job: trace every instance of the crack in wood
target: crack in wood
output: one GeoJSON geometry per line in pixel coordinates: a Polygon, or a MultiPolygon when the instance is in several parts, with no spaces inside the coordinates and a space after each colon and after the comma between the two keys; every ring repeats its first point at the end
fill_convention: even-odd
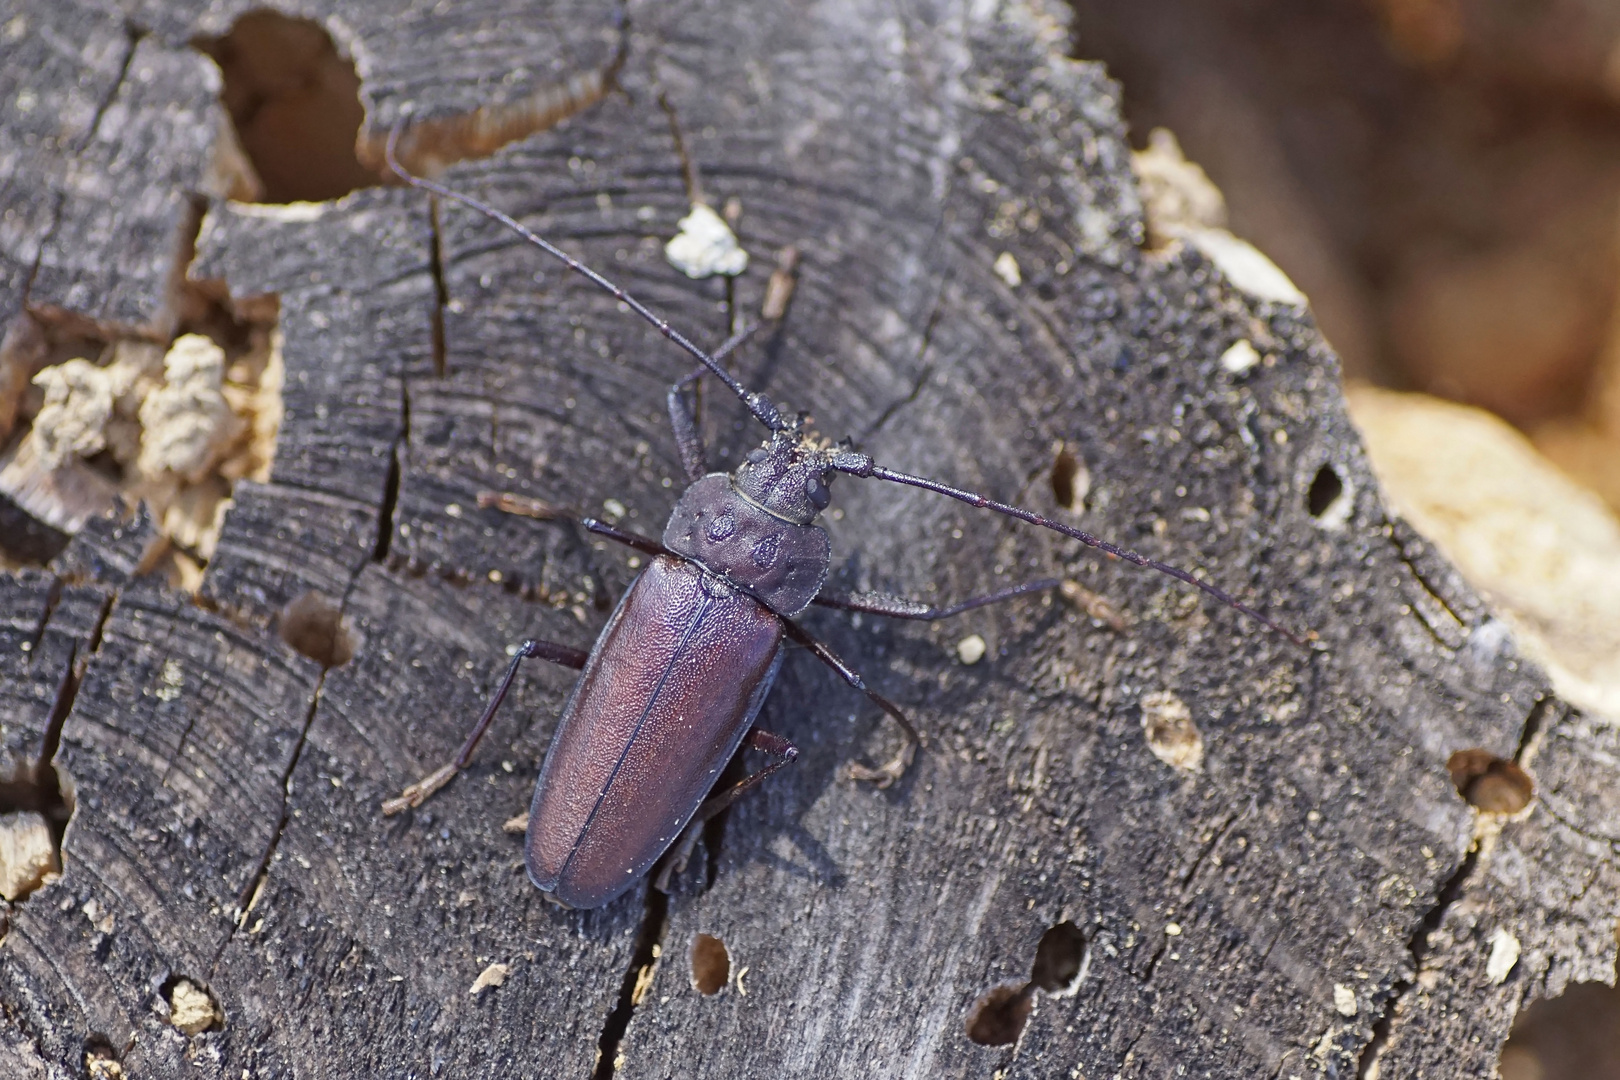
{"type": "Polygon", "coordinates": [[[290,819],[292,778],[298,765],[321,700],[328,668],[323,668],[317,679],[305,717],[291,755],[281,778],[280,808],[276,826],[254,871],[238,894],[235,917],[231,919],[230,928],[209,964],[209,976],[213,976],[220,959],[245,921],[245,917],[257,895],[268,881],[272,862],[290,819]]]}
{"type": "Polygon", "coordinates": [[[1228,816],[1217,828],[1210,841],[1202,845],[1180,883],[1180,890],[1183,903],[1189,898],[1189,889],[1199,871],[1212,853],[1218,848],[1233,827],[1243,820],[1257,805],[1257,799],[1251,799],[1247,808],[1242,812],[1228,816]]]}
{"type": "Polygon", "coordinates": [[[617,1005],[606,1017],[598,1043],[597,1056],[592,1076],[594,1080],[612,1080],[619,1067],[619,1048],[637,1005],[635,991],[642,969],[653,964],[663,950],[663,945],[669,926],[669,900],[667,895],[649,884],[646,889],[644,911],[628,967],[622,979],[617,1005]]]}
{"type": "Polygon", "coordinates": [[[82,660],[77,643],[73,646],[45,729],[42,735],[40,756],[36,764],[36,774],[41,783],[49,772],[52,782],[59,783],[59,777],[55,775],[54,764],[66,720],[71,712],[79,687],[91,661],[100,651],[104,628],[110,617],[119,595],[116,591],[111,591],[103,600],[98,617],[86,642],[82,660]]]}
{"type": "MultiPolygon", "coordinates": [[[[69,790],[64,789],[62,772],[55,763],[66,721],[72,710],[91,658],[99,651],[102,629],[110,615],[116,594],[109,594],[103,598],[96,622],[85,644],[71,642],[40,739],[37,755],[25,772],[0,783],[0,810],[28,809],[42,816],[48,830],[57,869],[62,867],[62,845],[66,829],[75,809],[69,790]]],[[[59,602],[62,579],[54,578],[46,613],[42,618],[32,653],[37,653],[37,647],[59,602]]],[[[5,936],[7,920],[0,920],[0,941],[5,936]]],[[[20,904],[31,893],[31,889],[17,898],[20,904]]]]}
{"type": "Polygon", "coordinates": [[[1450,640],[1434,622],[1434,615],[1425,610],[1425,605],[1415,602],[1411,605],[1413,614],[1436,643],[1449,652],[1455,653],[1467,643],[1470,622],[1419,567],[1419,561],[1436,558],[1434,551],[1405,519],[1385,517],[1385,526],[1398,559],[1406,568],[1415,582],[1454,622],[1461,639],[1450,640]]]}
{"type": "MultiPolygon", "coordinates": [[[[926,360],[932,346],[934,334],[943,314],[945,292],[951,280],[951,271],[949,265],[941,277],[923,329],[922,338],[915,356],[920,368],[918,375],[907,395],[885,407],[878,417],[862,432],[856,441],[860,444],[866,443],[879,431],[888,424],[900,410],[916,402],[936,369],[926,360]]],[[[931,248],[945,227],[946,215],[942,212],[939,216],[929,245],[931,248]]]]}
{"type": "Polygon", "coordinates": [[[408,379],[402,374],[400,387],[401,403],[401,429],[391,443],[389,463],[378,513],[377,531],[371,558],[372,563],[383,563],[387,560],[395,530],[395,521],[401,478],[400,453],[408,446],[411,427],[411,403],[408,379]]]}
{"type": "Polygon", "coordinates": [[[443,258],[442,209],[438,196],[429,196],[429,266],[434,288],[435,302],[430,315],[431,345],[434,373],[437,378],[444,378],[447,364],[446,355],[445,312],[449,304],[449,293],[445,278],[445,268],[443,258]]]}
{"type": "Polygon", "coordinates": [[[1356,1077],[1360,1080],[1377,1080],[1380,1059],[1390,1043],[1399,1009],[1406,996],[1416,984],[1423,962],[1431,952],[1429,938],[1443,923],[1448,910],[1462,895],[1480,860],[1481,849],[1477,844],[1471,847],[1456,869],[1437,894],[1436,899],[1409,939],[1407,949],[1411,964],[1411,974],[1397,979],[1387,992],[1380,1015],[1372,1026],[1372,1033],[1357,1062],[1356,1077]]]}
{"type": "MultiPolygon", "coordinates": [[[[117,74],[103,99],[99,101],[83,138],[70,152],[70,158],[77,159],[94,141],[109,110],[128,79],[137,45],[147,33],[135,24],[127,21],[123,24],[127,42],[120,58],[117,74]]],[[[62,211],[69,192],[64,188],[55,193],[50,214],[50,223],[42,233],[29,273],[21,288],[21,305],[24,310],[32,310],[30,300],[32,291],[46,251],[50,246],[61,224],[62,211]]]]}
{"type": "Polygon", "coordinates": [[[657,82],[655,73],[655,83],[658,87],[657,102],[667,119],[688,202],[693,205],[707,204],[695,162],[689,152],[676,109],[661,84],[657,82]]]}
{"type": "Polygon", "coordinates": [[[1540,746],[1541,739],[1549,724],[1549,714],[1554,712],[1561,700],[1550,694],[1542,694],[1536,698],[1524,722],[1512,761],[1521,766],[1528,766],[1533,760],[1540,746]]]}

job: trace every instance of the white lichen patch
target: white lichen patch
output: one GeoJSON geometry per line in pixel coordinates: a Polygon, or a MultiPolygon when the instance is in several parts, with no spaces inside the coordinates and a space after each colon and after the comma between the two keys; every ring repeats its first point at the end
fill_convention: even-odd
{"type": "Polygon", "coordinates": [[[665,254],[670,264],[689,277],[699,279],[717,275],[734,276],[744,273],[748,264],[748,253],[740,247],[735,235],[725,221],[709,206],[699,203],[693,205],[691,212],[679,222],[680,232],[665,245],[665,254]]]}
{"type": "Polygon", "coordinates": [[[80,909],[96,932],[102,934],[111,934],[116,928],[117,923],[115,914],[103,907],[98,899],[93,897],[82,905],[80,909]]]}
{"type": "Polygon", "coordinates": [[[0,897],[12,902],[18,901],[43,885],[49,875],[60,872],[48,824],[44,816],[31,810],[0,814],[0,897]]]}
{"type": "Polygon", "coordinates": [[[169,659],[165,663],[160,676],[161,685],[155,692],[155,696],[164,701],[172,701],[180,696],[184,683],[183,669],[177,660],[169,659]]]}
{"type": "Polygon", "coordinates": [[[1185,702],[1169,691],[1158,691],[1144,696],[1141,703],[1143,731],[1149,748],[1154,755],[1167,764],[1185,772],[1196,772],[1201,769],[1203,757],[1202,737],[1185,702]]]}
{"type": "Polygon", "coordinates": [[[1353,988],[1345,984],[1335,984],[1333,990],[1334,1007],[1339,1014],[1346,1017],[1350,1017],[1356,1015],[1358,1011],[1357,997],[1353,988]]]}

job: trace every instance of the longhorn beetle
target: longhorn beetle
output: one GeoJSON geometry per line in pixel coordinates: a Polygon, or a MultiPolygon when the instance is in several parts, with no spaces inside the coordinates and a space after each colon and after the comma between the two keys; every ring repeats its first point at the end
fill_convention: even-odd
{"type": "MultiPolygon", "coordinates": [[[[813,521],[831,504],[829,483],[837,474],[914,486],[1055,531],[1102,552],[1183,580],[1303,647],[1304,642],[1266,616],[1186,571],[1125,550],[1062,522],[927,478],[883,467],[847,443],[829,447],[765,396],[742,385],[718,362],[748,335],[739,333],[711,356],[626,292],[508,215],[465,194],[408,173],[395,157],[400,128],[387,141],[385,160],[405,182],[496,220],[620,301],[701,364],[667,392],[676,444],[689,481],[658,541],[585,517],[584,528],[653,557],[618,603],[589,653],[542,640],[524,640],[455,759],[383,804],[386,814],[416,806],[465,767],[526,658],[537,657],[582,671],[563,710],[537,782],[524,847],[529,878],[551,899],[584,909],[608,903],[629,888],[684,833],[732,804],[740,795],[797,758],[790,741],[752,726],[780,666],[783,637],[806,648],[900,724],[906,740],[895,758],[879,769],[855,766],[855,777],[888,785],[907,767],[921,738],[900,708],[866,687],[859,674],[793,620],[811,604],[907,619],[932,620],[1059,585],[1058,578],[1033,581],[944,607],[880,594],[824,595],[830,560],[830,539],[813,521]],[[731,473],[708,472],[703,444],[684,389],[706,374],[717,377],[769,434],[731,473]],[[719,774],[745,739],[771,763],[705,800],[719,774]]],[[[525,513],[525,504],[508,496],[484,495],[479,503],[525,513]]],[[[548,508],[528,506],[535,516],[562,516],[548,508]]]]}

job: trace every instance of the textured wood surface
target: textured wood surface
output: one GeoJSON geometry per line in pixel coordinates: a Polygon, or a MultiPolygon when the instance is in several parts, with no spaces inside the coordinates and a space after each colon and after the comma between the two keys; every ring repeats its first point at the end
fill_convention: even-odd
{"type": "MultiPolygon", "coordinates": [[[[784,325],[735,361],[741,376],[884,462],[1057,513],[1047,475],[1060,441],[1090,467],[1085,528],[1191,569],[1322,638],[1309,655],[1162,579],[929,494],[841,478],[834,489],[835,584],[944,599],[1061,571],[1129,614],[1123,635],[1054,600],[1010,604],[924,627],[819,613],[807,621],[924,729],[928,746],[902,782],[884,792],[848,780],[846,764],[892,753],[897,733],[807,655],[790,654],[761,722],[804,750],[796,765],[722,819],[667,899],[645,885],[595,913],[549,906],[523,878],[520,845],[500,824],[523,809],[572,673],[528,668],[470,771],[411,816],[383,820],[378,803],[452,752],[517,640],[531,634],[585,647],[634,573],[627,554],[561,526],[478,510],[477,492],[498,487],[597,513],[616,499],[630,528],[658,532],[681,476],[662,401],[686,363],[649,328],[484,221],[396,188],[290,210],[208,203],[189,274],[281,300],[286,409],[270,481],[241,484],[198,600],[136,575],[144,525],[93,525],[48,568],[1,578],[4,751],[20,762],[61,724],[57,761],[77,795],[61,879],[10,910],[0,957],[0,1074],[80,1076],[87,1047],[108,1048],[130,1076],[1124,1076],[1489,1075],[1517,1008],[1576,979],[1612,978],[1617,877],[1615,729],[1564,708],[1456,575],[1384,507],[1339,397],[1336,363],[1302,311],[1249,298],[1194,252],[1147,253],[1114,90],[1098,67],[1067,60],[1063,9],[1036,5],[746,5],[633,5],[622,88],[559,126],[444,176],[560,240],[706,343],[727,334],[726,285],[680,278],[661,251],[690,204],[671,114],[706,199],[740,205],[737,233],[753,259],[733,299],[752,318],[779,248],[800,246],[800,285],[784,325]],[[1016,1043],[984,1047],[966,1037],[973,1003],[997,984],[1024,985],[1043,932],[1067,920],[1084,932],[1089,962],[1073,994],[1040,994],[1016,1043]],[[1448,755],[1475,746],[1528,766],[1539,796],[1523,819],[1483,823],[1451,785],[1448,755]],[[285,644],[284,606],[313,591],[342,613],[353,659],[327,668],[285,644]],[[1180,771],[1149,752],[1142,714],[1164,692],[1184,701],[1204,741],[1201,771],[1180,771]],[[220,1028],[189,1037],[169,1025],[165,992],[181,977],[207,988],[224,1012],[220,1028]],[[689,955],[699,933],[726,944],[731,980],[713,997],[694,990],[689,955]],[[1343,525],[1311,515],[1306,493],[1328,465],[1353,501],[1343,525]],[[1523,946],[1505,982],[1486,976],[1497,930],[1523,946]],[[1237,375],[1218,359],[1240,339],[1267,359],[1237,375]],[[491,962],[509,966],[504,985],[468,992],[491,962]],[[990,646],[977,666],[955,658],[968,633],[990,646]]],[[[209,62],[184,42],[228,29],[237,8],[151,1],[113,9],[29,2],[0,66],[5,216],[0,312],[54,307],[160,333],[187,207],[199,206],[217,111],[209,62]],[[53,146],[14,110],[35,83],[53,146]]],[[[565,5],[538,14],[494,0],[476,5],[343,4],[326,25],[357,62],[375,128],[520,97],[609,62],[615,11],[565,5]]],[[[710,392],[706,424],[716,460],[734,460],[756,434],[710,392]]]]}

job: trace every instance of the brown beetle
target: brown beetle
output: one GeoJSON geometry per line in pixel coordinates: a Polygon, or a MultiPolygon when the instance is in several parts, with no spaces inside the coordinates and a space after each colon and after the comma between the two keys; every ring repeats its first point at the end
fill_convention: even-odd
{"type": "MultiPolygon", "coordinates": [[[[787,419],[766,396],[749,391],[717,362],[748,335],[738,334],[711,357],[616,285],[498,210],[434,182],[408,175],[395,159],[396,130],[385,156],[405,181],[499,221],[621,301],[703,365],[669,390],[670,419],[690,484],[676,504],[660,542],[587,518],[585,528],[654,556],[616,607],[589,654],[547,641],[524,641],[457,758],[383,805],[386,814],[415,806],[464,768],[525,658],[539,657],[583,671],[561,716],[536,787],[527,827],[526,861],[529,878],[550,897],[572,907],[599,907],[623,893],[681,836],[798,756],[785,738],[751,727],[779,669],[784,636],[808,648],[903,726],[907,739],[900,753],[881,769],[853,768],[855,776],[886,785],[901,775],[921,740],[898,707],[866,688],[859,675],[792,620],[811,604],[908,619],[931,620],[1061,584],[1057,578],[1033,581],[943,608],[884,594],[823,594],[830,561],[830,540],[814,519],[830,505],[830,480],[839,473],[923,488],[1063,534],[1111,555],[1177,577],[1301,645],[1305,643],[1266,616],[1187,572],[1115,546],[1062,522],[925,478],[886,469],[847,445],[829,447],[806,430],[803,419],[787,419]],[[706,373],[717,377],[771,433],[733,473],[707,473],[703,444],[683,390],[706,373]],[[704,801],[722,770],[745,738],[773,760],[765,767],[704,801]]],[[[510,497],[486,496],[479,501],[523,512],[510,497]]]]}

